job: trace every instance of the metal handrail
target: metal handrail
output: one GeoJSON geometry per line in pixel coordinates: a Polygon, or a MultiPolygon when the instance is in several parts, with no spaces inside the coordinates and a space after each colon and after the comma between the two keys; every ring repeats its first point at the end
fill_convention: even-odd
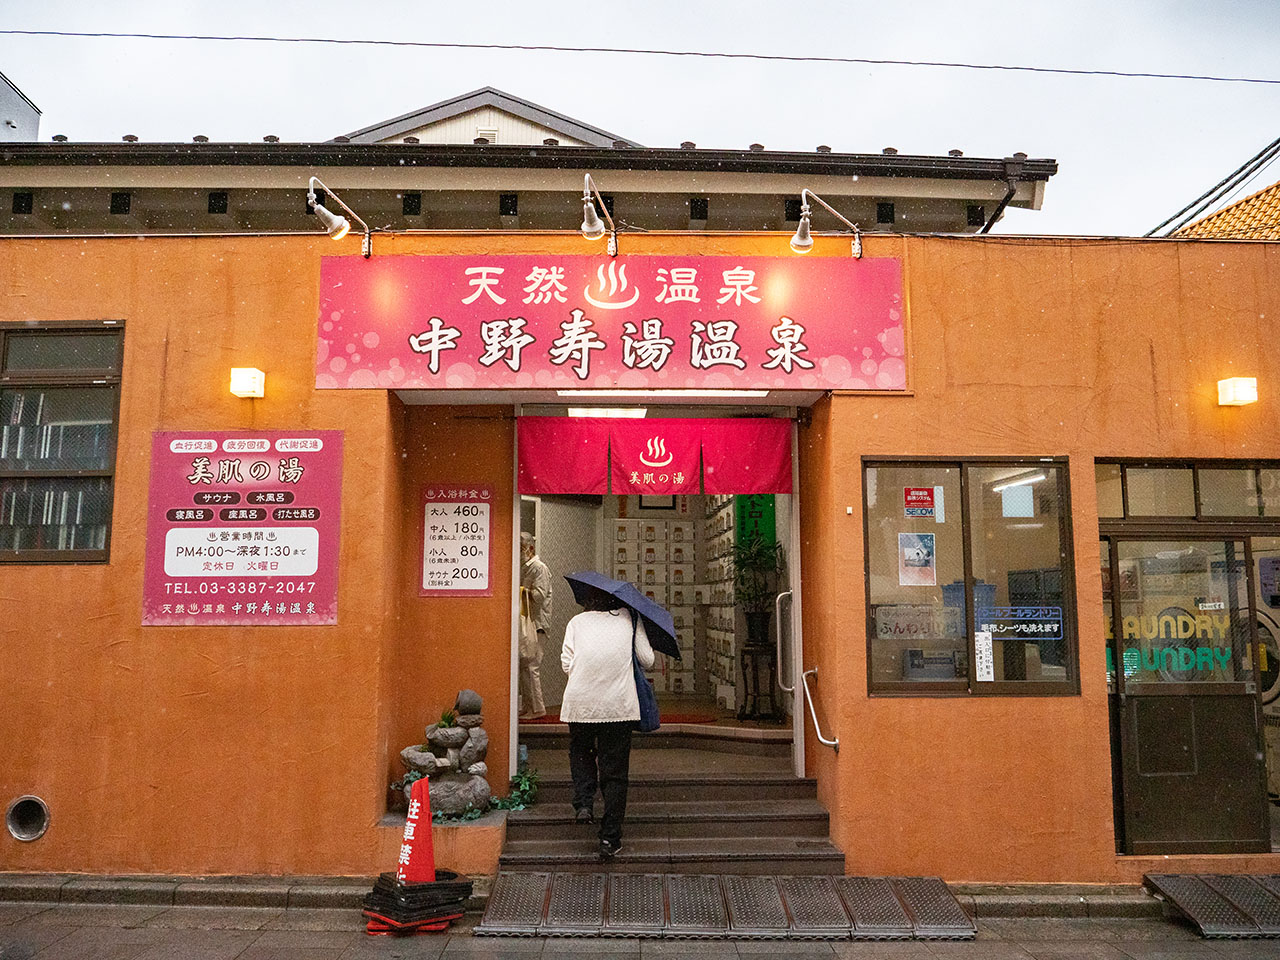
{"type": "Polygon", "coordinates": [[[792,597],[792,591],[786,591],[778,594],[775,599],[776,644],[777,666],[778,685],[784,692],[794,693],[794,684],[789,686],[783,682],[783,652],[782,645],[783,625],[781,613],[782,597],[792,597]]]}
{"type": "Polygon", "coordinates": [[[816,676],[819,668],[815,667],[802,673],[802,680],[805,697],[808,703],[810,713],[815,729],[816,736],[820,743],[832,747],[835,752],[839,751],[839,738],[827,739],[822,732],[817,717],[811,692],[809,687],[808,678],[811,674],[816,676]]]}

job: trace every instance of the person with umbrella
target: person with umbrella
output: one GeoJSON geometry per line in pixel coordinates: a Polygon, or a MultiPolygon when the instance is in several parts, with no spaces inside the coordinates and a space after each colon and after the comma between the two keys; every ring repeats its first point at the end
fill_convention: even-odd
{"type": "Polygon", "coordinates": [[[620,852],[627,797],[632,730],[642,717],[632,657],[644,668],[652,667],[655,657],[651,634],[659,646],[678,655],[670,614],[627,583],[586,571],[565,576],[583,609],[566,627],[561,657],[562,666],[568,677],[559,717],[570,730],[570,766],[574,789],[573,805],[577,822],[593,823],[595,794],[598,786],[605,802],[598,830],[601,860],[610,860],[620,852]]]}

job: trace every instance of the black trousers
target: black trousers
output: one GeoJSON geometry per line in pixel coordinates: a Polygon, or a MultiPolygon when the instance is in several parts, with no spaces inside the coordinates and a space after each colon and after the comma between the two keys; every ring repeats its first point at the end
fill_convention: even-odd
{"type": "Polygon", "coordinates": [[[619,843],[625,814],[629,775],[629,759],[634,721],[605,723],[570,723],[570,766],[574,789],[573,806],[577,809],[593,809],[597,785],[602,792],[604,804],[603,815],[600,820],[599,837],[613,844],[619,843]]]}

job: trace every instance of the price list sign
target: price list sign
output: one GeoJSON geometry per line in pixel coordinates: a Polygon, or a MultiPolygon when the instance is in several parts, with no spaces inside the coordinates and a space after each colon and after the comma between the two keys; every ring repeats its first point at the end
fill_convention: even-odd
{"type": "Polygon", "coordinates": [[[430,484],[423,488],[423,562],[420,596],[492,597],[491,576],[491,511],[494,490],[486,486],[463,486],[455,484],[430,484]]]}
{"type": "Polygon", "coordinates": [[[156,432],[153,436],[143,612],[143,625],[320,625],[337,623],[337,576],[343,437],[341,431],[302,430],[285,432],[156,432]]]}

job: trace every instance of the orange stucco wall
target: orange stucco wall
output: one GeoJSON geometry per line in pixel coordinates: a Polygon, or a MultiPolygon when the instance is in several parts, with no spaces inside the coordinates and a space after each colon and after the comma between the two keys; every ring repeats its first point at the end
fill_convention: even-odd
{"type": "MultiPolygon", "coordinates": [[[[0,567],[0,745],[0,801],[31,791],[50,801],[54,824],[41,842],[23,845],[0,833],[0,870],[83,872],[369,874],[386,868],[386,830],[376,828],[399,751],[466,685],[484,696],[492,784],[502,788],[509,754],[512,408],[409,407],[383,392],[313,390],[319,256],[355,250],[320,238],[0,239],[0,321],[122,318],[126,334],[111,562],[101,565],[0,567]],[[337,627],[141,628],[140,612],[150,432],[159,430],[309,427],[345,430],[339,619],[337,627]],[[418,490],[426,480],[484,480],[495,488],[493,598],[425,600],[417,596],[418,490]],[[266,399],[240,401],[225,390],[231,365],[259,366],[268,372],[266,399]]],[[[843,744],[838,756],[808,735],[805,749],[851,873],[938,873],[950,880],[1095,881],[1135,880],[1150,861],[1114,855],[1092,461],[1095,456],[1280,457],[1274,389],[1280,374],[1271,328],[1280,312],[1280,245],[1264,244],[868,238],[866,254],[903,256],[909,309],[910,395],[836,395],[819,402],[800,432],[806,665],[818,665],[818,713],[843,744]],[[1070,457],[1082,694],[1071,697],[929,699],[867,696],[861,493],[862,456],[1060,455],[1070,457]],[[1216,407],[1213,382],[1233,374],[1259,377],[1262,401],[1242,410],[1216,407]]],[[[578,236],[377,237],[376,253],[582,251],[578,236]]],[[[625,253],[786,254],[785,236],[625,236],[625,253]]],[[[819,239],[814,255],[847,256],[847,241],[819,239]]],[[[1276,864],[1265,857],[1226,860],[1229,869],[1276,864]]]]}

